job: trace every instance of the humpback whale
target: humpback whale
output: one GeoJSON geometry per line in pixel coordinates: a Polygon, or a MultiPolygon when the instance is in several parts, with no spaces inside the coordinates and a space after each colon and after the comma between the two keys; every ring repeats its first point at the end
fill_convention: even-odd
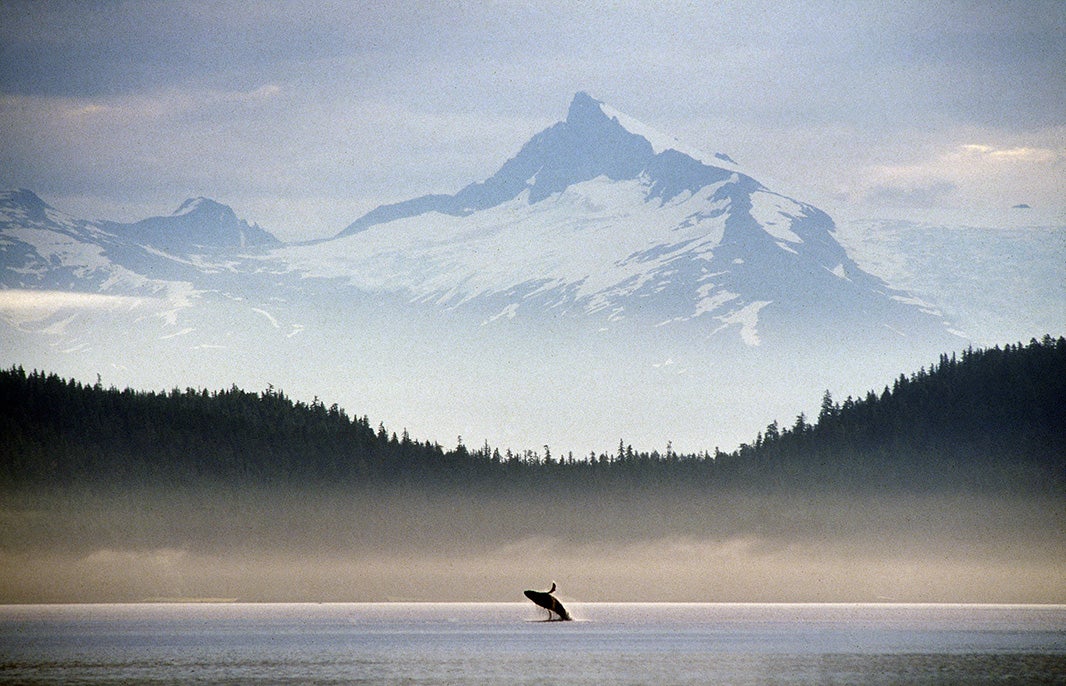
{"type": "Polygon", "coordinates": [[[551,621],[553,615],[557,616],[558,621],[568,621],[572,619],[569,613],[561,603],[551,594],[555,592],[556,588],[555,582],[553,582],[550,590],[546,592],[531,590],[524,591],[525,596],[537,605],[549,611],[549,621],[551,621]]]}

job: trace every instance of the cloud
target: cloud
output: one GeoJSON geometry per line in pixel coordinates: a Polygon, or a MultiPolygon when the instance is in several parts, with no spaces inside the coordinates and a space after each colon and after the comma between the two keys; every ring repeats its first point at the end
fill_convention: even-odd
{"type": "MultiPolygon", "coordinates": [[[[1057,128],[1019,134],[999,130],[970,128],[957,131],[932,131],[907,141],[907,145],[883,145],[871,150],[869,163],[848,170],[849,176],[840,175],[840,193],[831,201],[848,208],[854,218],[873,215],[889,218],[884,212],[893,211],[897,219],[959,223],[977,226],[1008,226],[1023,221],[1037,225],[1054,225],[1063,222],[1062,180],[1066,171],[1066,129],[1057,128]],[[1035,210],[1025,215],[1008,211],[1022,198],[1035,210]]],[[[833,213],[833,206],[823,208],[833,213]]]]}
{"type": "Polygon", "coordinates": [[[949,181],[944,180],[922,185],[910,186],[888,185],[877,186],[866,192],[864,199],[866,203],[879,206],[894,207],[930,208],[938,205],[958,189],[957,185],[949,181]]]}
{"type": "Polygon", "coordinates": [[[136,95],[93,98],[72,97],[6,96],[5,100],[10,100],[24,108],[56,112],[66,119],[88,125],[92,117],[120,118],[126,125],[150,122],[156,123],[191,113],[204,113],[216,109],[235,106],[263,104],[283,94],[281,86],[272,83],[248,90],[189,89],[184,90],[172,89],[159,92],[136,95]]]}
{"type": "Polygon", "coordinates": [[[96,310],[131,309],[153,301],[151,298],[120,296],[92,293],[82,293],[66,291],[43,291],[18,289],[16,290],[0,290],[0,311],[25,312],[52,312],[65,309],[96,310]]]}
{"type": "Polygon", "coordinates": [[[978,159],[996,162],[1002,161],[1009,162],[1027,162],[1041,164],[1054,162],[1062,158],[1063,152],[1046,148],[1026,146],[1003,148],[998,148],[992,145],[982,144],[965,144],[960,146],[955,155],[963,158],[978,159]]]}
{"type": "Polygon", "coordinates": [[[93,293],[14,289],[0,290],[0,320],[18,327],[48,323],[48,328],[42,330],[54,333],[60,333],[71,318],[79,314],[91,314],[101,312],[137,311],[158,312],[167,302],[159,298],[121,296],[93,293]],[[67,318],[59,321],[60,316],[67,318]]]}
{"type": "Polygon", "coordinates": [[[4,60],[0,62],[0,91],[13,94],[79,97],[117,96],[191,86],[241,88],[250,82],[261,81],[263,73],[289,70],[354,49],[352,38],[382,28],[372,19],[377,13],[372,7],[358,8],[359,21],[353,21],[357,8],[349,5],[319,5],[309,10],[300,3],[194,3],[177,1],[159,4],[141,3],[63,3],[9,2],[0,4],[0,43],[5,46],[4,60]]]}

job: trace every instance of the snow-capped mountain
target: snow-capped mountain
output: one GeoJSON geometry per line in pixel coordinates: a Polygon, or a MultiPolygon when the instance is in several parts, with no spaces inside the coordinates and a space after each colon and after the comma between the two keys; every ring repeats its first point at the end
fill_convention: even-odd
{"type": "Polygon", "coordinates": [[[696,321],[706,334],[737,337],[748,345],[759,345],[766,337],[795,341],[797,335],[848,336],[863,340],[900,337],[951,339],[938,313],[862,270],[835,239],[833,221],[822,211],[772,191],[738,170],[726,155],[705,157],[602,103],[581,92],[571,102],[566,119],[536,135],[493,176],[450,195],[431,195],[377,208],[348,226],[333,241],[281,250],[275,254],[303,275],[344,279],[362,291],[404,292],[413,300],[454,309],[476,309],[486,320],[561,313],[664,325],[696,321]]]}
{"type": "Polygon", "coordinates": [[[283,247],[268,231],[239,219],[231,208],[204,198],[187,199],[173,214],[127,224],[82,221],[62,216],[27,190],[4,195],[4,285],[19,288],[116,288],[115,270],[150,280],[188,283],[200,291],[286,299],[343,283],[355,299],[388,295],[390,299],[470,314],[481,324],[519,318],[534,323],[547,316],[674,329],[752,346],[778,342],[837,340],[898,343],[898,338],[950,346],[953,337],[936,311],[859,268],[836,239],[834,223],[823,211],[770,190],[740,170],[724,155],[704,156],[581,92],[570,103],[566,119],[537,134],[493,175],[452,195],[430,195],[375,209],[327,241],[283,247]],[[57,259],[59,243],[83,257],[57,259]]]}
{"type": "Polygon", "coordinates": [[[127,243],[98,224],[74,218],[54,209],[29,190],[22,189],[0,193],[0,284],[9,289],[49,289],[79,292],[114,292],[129,294],[148,289],[161,282],[158,274],[149,275],[151,270],[126,267],[123,263],[135,263],[131,252],[141,250],[142,259],[148,257],[143,250],[127,243]]]}
{"type": "Polygon", "coordinates": [[[199,287],[211,287],[219,272],[235,272],[234,264],[242,253],[250,253],[281,244],[274,236],[257,226],[238,219],[231,208],[205,198],[188,199],[170,216],[148,218],[135,223],[93,222],[72,217],[51,207],[30,190],[0,191],[0,287],[25,289],[56,289],[80,292],[103,292],[124,295],[158,294],[181,281],[184,290],[195,283],[199,287]]]}

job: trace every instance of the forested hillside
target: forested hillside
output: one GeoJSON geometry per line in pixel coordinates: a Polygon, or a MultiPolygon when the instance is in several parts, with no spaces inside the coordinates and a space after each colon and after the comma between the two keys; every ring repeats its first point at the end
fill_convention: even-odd
{"type": "Polygon", "coordinates": [[[295,402],[271,387],[258,394],[234,388],[216,392],[193,388],[160,393],[89,386],[51,374],[13,369],[0,374],[1,429],[3,433],[3,479],[7,484],[46,483],[59,485],[88,483],[221,481],[244,482],[327,482],[340,480],[351,483],[373,478],[401,479],[444,461],[445,452],[438,446],[388,435],[383,427],[372,429],[367,418],[352,418],[335,405],[295,402]]]}
{"type": "Polygon", "coordinates": [[[870,390],[864,397],[835,402],[827,391],[813,425],[801,414],[789,428],[773,423],[751,443],[718,461],[719,468],[739,479],[778,483],[834,484],[861,487],[919,489],[956,485],[981,488],[1043,484],[1057,490],[1066,485],[1066,339],[1046,336],[1040,341],[941,356],[938,362],[909,376],[901,375],[879,393],[870,390]]]}
{"type": "Polygon", "coordinates": [[[273,387],[262,391],[189,389],[158,393],[82,384],[47,373],[14,368],[0,373],[0,480],[5,488],[88,486],[226,484],[356,487],[430,486],[520,489],[532,486],[657,488],[666,486],[723,487],[769,491],[796,489],[883,489],[913,491],[948,488],[1059,492],[1066,486],[1066,339],[1045,337],[1040,341],[946,355],[931,367],[897,379],[880,391],[837,402],[826,393],[819,416],[812,421],[801,415],[784,428],[774,421],[751,442],[730,453],[640,452],[622,442],[608,454],[556,457],[547,449],[517,453],[485,445],[473,451],[460,443],[451,449],[395,433],[319,401],[295,402],[273,387]]]}

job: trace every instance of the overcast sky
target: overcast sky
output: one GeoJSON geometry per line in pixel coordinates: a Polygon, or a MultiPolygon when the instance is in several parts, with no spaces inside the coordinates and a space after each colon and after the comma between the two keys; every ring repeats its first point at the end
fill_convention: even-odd
{"type": "Polygon", "coordinates": [[[210,195],[286,240],[331,235],[374,206],[427,193],[450,193],[490,175],[536,132],[561,119],[578,89],[699,149],[726,153],[770,189],[817,205],[839,220],[885,217],[988,226],[1066,224],[1066,2],[663,2],[278,2],[0,2],[0,187],[30,187],[52,204],[80,217],[131,220],[172,212],[187,196],[210,195]]]}

